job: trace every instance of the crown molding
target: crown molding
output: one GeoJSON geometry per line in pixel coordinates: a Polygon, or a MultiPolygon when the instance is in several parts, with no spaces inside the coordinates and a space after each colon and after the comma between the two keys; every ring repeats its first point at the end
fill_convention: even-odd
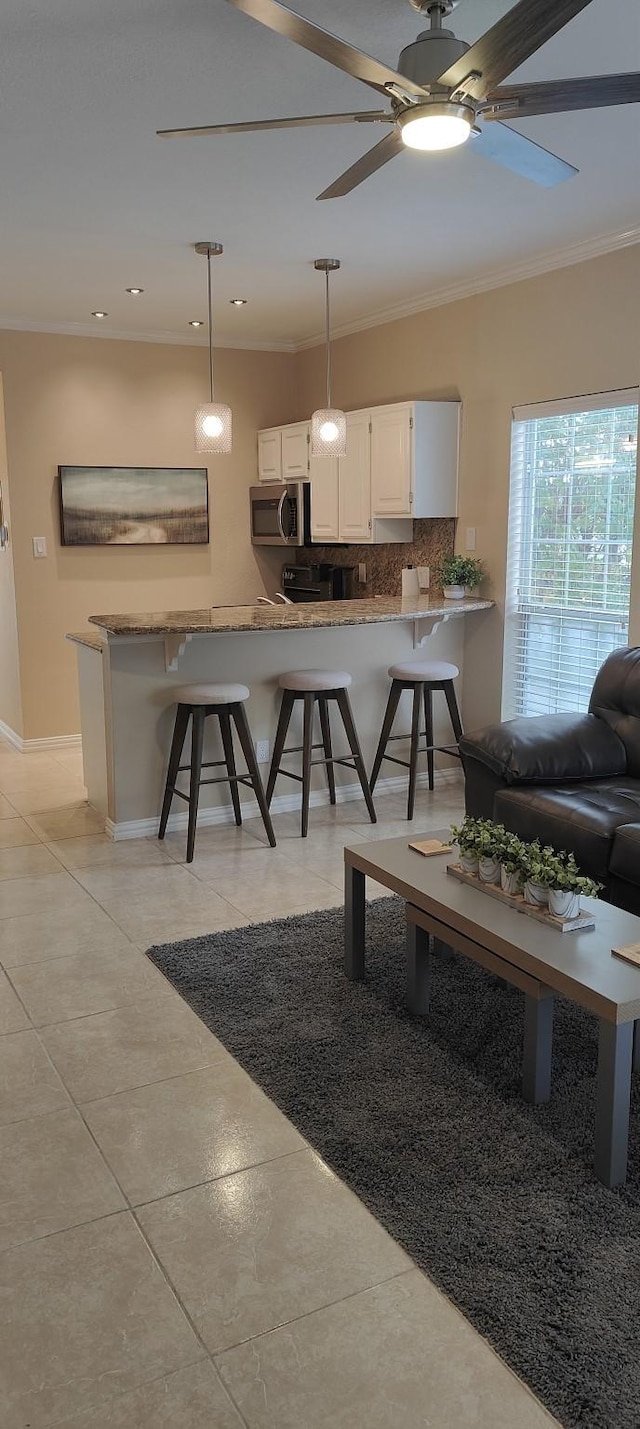
{"type": "MultiPolygon", "coordinates": [[[[134,332],[87,324],[59,323],[5,316],[0,313],[0,330],[9,330],[107,340],[200,347],[206,348],[206,339],[181,335],[169,330],[134,332]]],[[[223,349],[295,353],[297,348],[295,343],[277,339],[259,340],[226,338],[215,342],[215,351],[223,349]]]]}
{"type": "MultiPolygon", "coordinates": [[[[640,225],[628,229],[604,234],[542,253],[522,262],[508,264],[479,275],[433,289],[409,300],[376,310],[349,323],[332,327],[332,340],[352,335],[473,296],[595,258],[640,243],[640,225]]],[[[59,323],[0,315],[0,329],[108,340],[201,347],[207,346],[200,337],[177,334],[170,330],[134,332],[87,324],[59,323]]],[[[323,344],[326,336],[321,332],[301,340],[225,338],[216,343],[216,350],[244,350],[295,354],[323,344]]]]}
{"type": "MultiPolygon", "coordinates": [[[[341,326],[332,324],[332,340],[351,335],[466,298],[518,282],[640,243],[640,226],[602,235],[543,253],[523,262],[506,265],[483,274],[432,290],[413,299],[377,310],[367,316],[341,326]]],[[[319,333],[298,343],[295,350],[299,352],[324,344],[325,333],[319,333]]]]}

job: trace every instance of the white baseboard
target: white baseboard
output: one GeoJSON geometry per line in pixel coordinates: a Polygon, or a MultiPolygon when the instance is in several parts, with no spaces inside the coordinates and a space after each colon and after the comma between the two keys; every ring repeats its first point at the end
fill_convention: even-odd
{"type": "Polygon", "coordinates": [[[0,736],[13,748],[19,752],[27,754],[33,752],[52,752],[56,750],[81,748],[81,735],[68,735],[46,738],[25,739],[0,719],[0,736]]]}
{"type": "MultiPolygon", "coordinates": [[[[104,831],[115,841],[156,836],[159,819],[159,815],[152,818],[116,823],[107,817],[104,831]]],[[[199,810],[197,824],[198,828],[231,824],[235,823],[233,807],[231,802],[199,810]]],[[[375,797],[397,792],[406,793],[408,780],[402,776],[393,776],[376,781],[375,797]]],[[[271,803],[271,814],[297,812],[300,807],[300,795],[294,794],[274,796],[271,803]]],[[[448,787],[462,787],[462,775],[457,769],[445,770],[436,770],[437,788],[448,787]]],[[[359,782],[336,787],[336,797],[338,803],[362,800],[362,792],[359,782]]],[[[167,828],[167,832],[187,830],[188,812],[180,812],[170,815],[167,828]]],[[[241,802],[243,822],[261,816],[256,800],[241,802]]],[[[310,807],[326,806],[328,797],[326,790],[311,790],[310,807]]],[[[418,775],[417,784],[419,788],[428,788],[428,776],[426,772],[418,775]]]]}

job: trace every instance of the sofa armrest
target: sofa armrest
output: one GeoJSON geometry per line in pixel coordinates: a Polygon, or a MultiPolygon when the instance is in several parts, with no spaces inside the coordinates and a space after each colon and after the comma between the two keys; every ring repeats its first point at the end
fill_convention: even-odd
{"type": "Polygon", "coordinates": [[[464,736],[460,743],[460,750],[463,760],[477,760],[508,785],[521,784],[544,784],[613,776],[627,772],[626,747],[606,722],[594,715],[555,714],[541,717],[519,718],[464,736]]]}

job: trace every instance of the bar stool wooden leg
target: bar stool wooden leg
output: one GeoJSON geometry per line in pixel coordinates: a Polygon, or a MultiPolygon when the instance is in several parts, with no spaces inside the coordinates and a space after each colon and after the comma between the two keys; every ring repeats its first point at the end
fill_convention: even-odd
{"type": "Polygon", "coordinates": [[[413,691],[413,701],[411,734],[409,780],[407,815],[408,820],[413,819],[414,811],[418,754],[419,750],[421,687],[416,681],[413,691]]]}
{"type": "Polygon", "coordinates": [[[302,783],[301,837],[306,837],[308,830],[313,734],[313,719],[315,699],[313,692],[305,692],[303,699],[304,712],[303,719],[302,783]]]}
{"type": "Polygon", "coordinates": [[[326,771],[331,805],[336,805],[335,773],[332,762],[332,747],[328,703],[325,695],[319,695],[318,704],[324,752],[326,762],[326,771]]]}
{"type": "Polygon", "coordinates": [[[234,720],[243,753],[269,841],[272,847],[276,847],[276,840],[261,777],[255,756],[251,734],[248,723],[245,709],[242,703],[229,705],[229,714],[234,720]]]}
{"type": "Polygon", "coordinates": [[[393,680],[391,685],[386,708],[380,737],[370,779],[370,788],[372,792],[376,783],[397,710],[402,690],[400,682],[393,680]]]}
{"type": "Polygon", "coordinates": [[[188,726],[190,710],[188,706],[179,704],[176,713],[164,795],[158,837],[161,841],[164,838],[177,775],[188,726]]]}
{"type": "Polygon", "coordinates": [[[284,689],[282,696],[277,728],[267,785],[266,794],[267,805],[270,805],[278,773],[294,702],[294,693],[284,689]]]}
{"type": "Polygon", "coordinates": [[[238,785],[235,777],[237,773],[235,760],[229,707],[219,707],[218,715],[227,771],[230,777],[230,788],[236,825],[241,826],[242,818],[238,785]]]}
{"type": "Polygon", "coordinates": [[[377,818],[356,729],[347,690],[339,689],[335,695],[343,722],[350,748],[369,814],[372,823],[377,823],[377,818]]]}
{"type": "Polygon", "coordinates": [[[459,713],[455,691],[455,687],[453,681],[445,681],[442,687],[444,691],[448,707],[451,722],[457,744],[463,736],[463,730],[459,713]]]}
{"type": "Polygon", "coordinates": [[[194,706],[192,710],[192,732],[189,805],[188,822],[187,849],[186,863],[193,862],[202,760],[205,713],[205,708],[201,706],[194,706]]]}
{"type": "Polygon", "coordinates": [[[430,791],[434,789],[434,753],[433,704],[432,691],[429,685],[424,684],[424,701],[428,775],[428,783],[430,791]]]}

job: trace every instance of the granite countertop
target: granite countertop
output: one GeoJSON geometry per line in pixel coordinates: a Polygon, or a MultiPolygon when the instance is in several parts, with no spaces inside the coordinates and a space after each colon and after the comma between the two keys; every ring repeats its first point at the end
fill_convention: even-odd
{"type": "Polygon", "coordinates": [[[85,632],[76,632],[67,634],[66,638],[72,642],[80,644],[101,652],[105,649],[105,643],[103,638],[97,631],[87,631],[85,632]]]}
{"type": "MultiPolygon", "coordinates": [[[[94,615],[89,617],[90,623],[113,636],[159,636],[281,630],[294,630],[345,626],[448,616],[458,616],[491,608],[493,601],[474,597],[452,600],[423,598],[407,600],[387,596],[369,599],[270,606],[266,605],[224,606],[201,610],[139,614],[94,615]]],[[[78,641],[91,637],[71,636],[78,641]]]]}

